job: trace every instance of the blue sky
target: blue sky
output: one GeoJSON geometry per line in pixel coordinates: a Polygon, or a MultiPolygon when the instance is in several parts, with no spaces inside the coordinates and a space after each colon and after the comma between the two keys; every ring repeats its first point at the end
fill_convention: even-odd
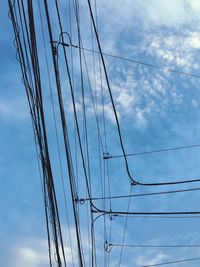
{"type": "MultiPolygon", "coordinates": [[[[1,198],[0,205],[1,214],[0,219],[0,256],[3,267],[15,266],[48,267],[47,243],[43,202],[32,128],[27,101],[21,78],[20,68],[15,56],[14,37],[8,15],[8,4],[3,0],[0,12],[1,25],[3,33],[0,37],[1,48],[0,105],[0,150],[0,173],[1,179],[0,194],[1,198]]],[[[105,57],[108,74],[120,122],[125,147],[127,153],[179,146],[200,144],[199,79],[181,75],[158,69],[151,68],[112,58],[105,57]]],[[[200,71],[200,16],[200,4],[194,0],[163,0],[159,1],[153,0],[133,1],[129,0],[107,1],[97,1],[99,33],[102,46],[104,52],[199,75],[200,71]]],[[[195,179],[200,177],[199,163],[200,153],[199,148],[190,149],[128,158],[131,172],[138,181],[148,182],[168,180],[195,179]]],[[[200,244],[199,231],[199,219],[176,219],[128,218],[125,244],[200,244]]],[[[67,255],[70,254],[68,233],[64,208],[61,177],[58,162],[50,94],[48,85],[39,19],[36,24],[40,47],[39,51],[45,102],[45,114],[53,168],[56,178],[56,187],[67,255]]],[[[200,257],[200,248],[163,249],[159,248],[152,249],[124,248],[121,266],[125,267],[130,266],[136,267],[187,258],[200,257]]],[[[199,210],[199,192],[140,198],[131,199],[130,210],[145,211],[199,210]]],[[[90,159],[93,196],[100,196],[101,185],[99,168],[97,130],[90,92],[84,66],[84,76],[90,159]]],[[[110,159],[109,164],[110,195],[128,194],[130,190],[130,182],[126,173],[123,159],[110,159]]],[[[121,154],[115,121],[104,78],[102,82],[104,90],[108,152],[112,155],[121,154]]],[[[104,142],[102,118],[101,82],[97,63],[95,77],[92,53],[85,52],[90,79],[94,94],[96,94],[95,103],[99,118],[101,134],[104,142]]],[[[67,80],[65,70],[61,67],[60,71],[73,158],[75,161],[74,119],[69,91],[65,90],[67,80]]],[[[84,47],[91,48],[91,36],[87,2],[80,0],[81,29],[84,47]]],[[[82,127],[82,104],[80,96],[80,80],[77,50],[73,51],[74,61],[74,81],[76,88],[76,102],[80,124],[82,127]]],[[[103,218],[96,220],[97,260],[99,266],[103,266],[102,260],[104,253],[103,218]]],[[[86,216],[87,204],[80,205],[80,219],[86,262],[88,258],[88,233],[86,216]]],[[[125,219],[119,217],[112,220],[111,243],[121,244],[125,219]]],[[[56,94],[54,86],[53,91],[64,175],[67,171],[65,162],[56,94]]],[[[79,186],[78,196],[85,198],[85,187],[80,156],[78,153],[77,159],[79,186]]],[[[60,0],[64,29],[69,32],[66,1],[60,0]]],[[[118,266],[120,247],[113,247],[110,256],[110,266],[118,266]]],[[[111,200],[112,210],[127,210],[127,200],[111,200]]],[[[145,193],[161,189],[139,187],[133,188],[133,193],[145,193]]],[[[54,36],[58,36],[57,20],[52,16],[54,36]]],[[[186,189],[190,186],[177,186],[162,189],[186,189]]],[[[73,220],[70,218],[70,234],[74,234],[73,220]]],[[[111,221],[106,216],[107,233],[109,232],[111,221]]],[[[69,185],[66,178],[65,182],[66,194],[69,195],[69,185]]],[[[74,44],[78,43],[75,32],[71,36],[74,44]]],[[[54,6],[49,3],[51,15],[55,14],[54,6]]],[[[50,69],[53,72],[49,49],[48,51],[50,69]]],[[[199,266],[198,261],[189,263],[193,267],[199,266]]],[[[71,257],[68,255],[68,265],[72,266],[71,257]]],[[[38,16],[38,7],[35,3],[35,15],[38,16]]],[[[70,217],[71,213],[70,202],[67,201],[70,217]]],[[[95,204],[102,208],[101,202],[96,200],[95,204]]],[[[106,183],[106,195],[109,195],[108,184],[106,183]]],[[[49,39],[46,31],[46,42],[49,46],[49,39]]],[[[73,31],[76,20],[72,19],[73,31]]],[[[94,55],[96,63],[99,56],[94,55]]],[[[60,55],[60,67],[63,60],[60,55]]],[[[52,85],[55,83],[52,73],[52,85]]],[[[197,183],[190,187],[199,187],[197,183]]],[[[179,266],[188,266],[187,262],[179,266]]],[[[105,205],[109,209],[109,201],[105,205]]]]}

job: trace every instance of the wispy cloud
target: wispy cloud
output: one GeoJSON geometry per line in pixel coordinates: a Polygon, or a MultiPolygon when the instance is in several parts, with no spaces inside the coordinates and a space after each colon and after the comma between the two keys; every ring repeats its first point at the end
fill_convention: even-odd
{"type": "Polygon", "coordinates": [[[1,118],[10,120],[11,119],[15,121],[21,121],[26,119],[26,117],[27,119],[29,114],[28,110],[28,106],[25,99],[24,98],[20,99],[11,99],[1,98],[0,101],[0,110],[1,118]]]}

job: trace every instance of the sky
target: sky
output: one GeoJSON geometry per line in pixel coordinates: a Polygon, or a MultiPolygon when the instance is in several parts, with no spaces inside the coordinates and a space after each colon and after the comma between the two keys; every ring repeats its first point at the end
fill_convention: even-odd
{"type": "MultiPolygon", "coordinates": [[[[1,179],[0,194],[0,240],[0,256],[3,267],[15,266],[44,267],[48,266],[48,252],[44,208],[34,140],[29,109],[13,42],[14,38],[11,22],[8,16],[8,1],[2,1],[0,11],[0,24],[3,32],[0,36],[0,56],[1,60],[0,89],[1,93],[0,102],[0,175],[1,179]]],[[[114,58],[105,56],[106,67],[121,128],[126,153],[134,153],[172,147],[200,144],[200,113],[199,109],[200,79],[193,77],[114,58]]],[[[116,1],[112,0],[97,0],[98,30],[103,52],[118,56],[185,72],[198,76],[200,72],[200,2],[193,0],[145,0],[141,1],[121,0],[116,1]]],[[[200,248],[142,248],[125,247],[119,265],[120,246],[113,246],[110,253],[104,252],[105,237],[111,244],[122,244],[125,223],[126,229],[124,244],[185,245],[200,244],[199,219],[188,219],[128,218],[120,217],[112,218],[103,216],[95,221],[95,228],[97,247],[97,266],[103,266],[103,256],[111,266],[137,267],[171,261],[200,257],[200,248]],[[103,233],[104,221],[107,227],[106,238],[103,233]]],[[[143,182],[177,181],[187,179],[198,179],[200,175],[199,164],[200,150],[197,148],[137,156],[128,158],[130,172],[136,180],[143,182]]],[[[103,114],[105,114],[107,152],[111,155],[118,155],[122,154],[114,116],[104,77],[101,81],[98,63],[98,55],[85,51],[85,56],[91,85],[95,99],[95,107],[99,117],[100,131],[104,148],[105,136],[103,124],[103,114]],[[102,88],[104,93],[104,113],[101,98],[102,88]]],[[[39,18],[36,22],[43,90],[45,102],[45,114],[52,162],[55,175],[61,220],[66,243],[66,250],[68,266],[73,266],[69,248],[68,227],[66,222],[62,183],[56,146],[56,140],[51,103],[51,95],[49,91],[40,23],[39,18]]],[[[131,198],[129,211],[192,211],[199,210],[199,191],[193,192],[158,196],[131,198]]],[[[98,135],[93,104],[85,65],[83,69],[85,89],[86,112],[88,120],[88,135],[92,192],[93,197],[101,197],[101,177],[100,166],[104,161],[98,154],[98,135]]],[[[60,54],[60,69],[65,107],[72,153],[79,184],[78,197],[86,198],[86,192],[79,150],[75,150],[77,141],[74,137],[74,117],[69,89],[65,90],[68,82],[63,64],[63,59],[60,54]]],[[[123,158],[106,160],[105,195],[130,194],[130,181],[127,175],[123,158]]],[[[97,50],[97,45],[91,31],[87,1],[80,1],[80,18],[83,47],[97,50]]],[[[82,105],[80,83],[80,72],[78,58],[78,51],[75,47],[69,54],[73,53],[74,84],[76,89],[76,104],[80,124],[82,128],[82,105]]],[[[81,230],[86,262],[89,266],[88,259],[89,251],[87,221],[86,215],[88,208],[86,203],[79,206],[81,230]]],[[[55,86],[52,85],[64,175],[66,179],[64,183],[68,197],[69,191],[69,184],[67,179],[57,100],[55,86]]],[[[199,187],[198,182],[194,184],[170,187],[152,188],[137,186],[132,188],[132,193],[143,193],[199,187]]],[[[105,207],[114,211],[127,210],[128,200],[105,201],[105,207]]],[[[69,33],[68,1],[59,0],[64,28],[69,33]]],[[[58,40],[59,33],[53,4],[49,3],[55,40],[58,40]]],[[[73,237],[74,231],[70,202],[67,197],[69,216],[69,229],[73,237]]],[[[47,52],[51,74],[52,84],[55,85],[50,48],[47,52]]],[[[77,34],[71,31],[72,44],[77,44],[77,34]]],[[[37,0],[34,5],[35,17],[39,15],[37,0]]],[[[195,267],[199,266],[199,261],[192,261],[189,266],[195,267]]],[[[49,49],[49,38],[46,30],[45,35],[46,43],[49,49]]],[[[102,202],[95,200],[95,205],[102,209],[102,202]]],[[[173,266],[188,266],[188,262],[175,264],[173,266]]],[[[72,30],[76,29],[72,11],[72,30]]],[[[75,267],[77,265],[76,251],[74,252],[75,267]]],[[[83,144],[85,137],[81,129],[83,144]]],[[[75,241],[71,240],[75,249],[75,241]]],[[[72,72],[72,60],[70,66],[72,72]]]]}

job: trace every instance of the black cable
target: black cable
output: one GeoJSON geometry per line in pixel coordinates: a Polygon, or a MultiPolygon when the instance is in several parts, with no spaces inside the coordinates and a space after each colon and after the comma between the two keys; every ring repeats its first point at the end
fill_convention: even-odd
{"type": "Polygon", "coordinates": [[[109,215],[140,215],[200,215],[200,211],[177,211],[161,212],[137,212],[131,211],[133,212],[117,211],[106,211],[98,209],[94,210],[93,209],[93,213],[101,213],[109,215]]]}
{"type": "Polygon", "coordinates": [[[74,202],[74,198],[75,190],[74,185],[75,187],[74,180],[74,174],[73,172],[71,155],[69,149],[70,149],[66,122],[62,97],[61,86],[60,82],[59,73],[56,56],[55,53],[55,48],[53,44],[53,38],[51,26],[47,0],[44,0],[45,9],[49,34],[51,46],[53,61],[54,69],[56,80],[57,90],[59,103],[61,118],[63,133],[65,149],[68,167],[68,170],[69,176],[72,201],[73,210],[75,225],[76,232],[76,236],[78,248],[79,262],[81,267],[83,266],[83,257],[82,253],[80,237],[79,228],[79,224],[77,210],[76,206],[74,202]]]}
{"type": "MultiPolygon", "coordinates": [[[[88,133],[87,118],[86,114],[85,95],[85,90],[83,76],[83,64],[82,55],[82,51],[79,47],[79,64],[80,70],[81,90],[82,101],[83,111],[83,127],[85,140],[86,154],[86,164],[88,169],[88,173],[87,175],[89,183],[90,191],[91,192],[92,187],[91,183],[90,166],[89,146],[88,141],[88,133]]],[[[79,7],[79,1],[75,1],[74,6],[75,12],[76,22],[78,37],[78,42],[80,48],[81,46],[82,41],[81,36],[80,22],[79,7]]],[[[93,258],[96,258],[95,240],[94,229],[91,228],[90,233],[88,230],[88,243],[90,243],[90,235],[91,237],[91,243],[92,249],[91,247],[92,255],[92,266],[94,266],[93,262],[93,258]]],[[[91,212],[92,207],[90,202],[89,201],[90,214],[91,218],[90,219],[89,216],[89,211],[87,208],[87,215],[88,229],[89,227],[89,220],[91,219],[91,223],[93,219],[93,216],[91,212]]],[[[90,244],[88,244],[89,250],[89,255],[90,253],[90,244]]],[[[60,28],[62,32],[62,28],[60,26],[60,28]]],[[[90,257],[89,260],[90,262],[90,257]]]]}
{"type": "Polygon", "coordinates": [[[61,158],[61,154],[59,142],[58,133],[58,128],[56,120],[55,108],[55,104],[54,104],[52,87],[50,75],[49,63],[48,62],[47,49],[44,32],[44,28],[43,24],[41,7],[40,5],[40,1],[38,0],[38,4],[40,23],[42,35],[42,38],[45,56],[45,61],[47,70],[48,82],[51,100],[51,105],[52,109],[54,126],[55,130],[56,140],[58,156],[60,171],[62,183],[63,193],[64,199],[64,203],[66,215],[67,224],[68,228],[69,242],[71,251],[72,263],[74,267],[74,253],[72,247],[72,241],[70,227],[69,221],[69,217],[67,203],[67,198],[64,183],[64,176],[62,163],[61,158]]]}
{"type": "Polygon", "coordinates": [[[95,22],[92,9],[90,0],[87,0],[91,18],[98,46],[99,52],[100,54],[103,67],[106,80],[106,82],[108,89],[114,114],[117,126],[118,136],[119,134],[119,139],[125,163],[126,171],[132,183],[132,185],[151,186],[157,186],[176,185],[182,183],[188,183],[189,181],[172,182],[168,182],[150,183],[145,183],[139,182],[133,178],[130,172],[129,167],[128,161],[126,156],[125,147],[124,147],[122,135],[119,121],[112,93],[108,76],[105,63],[99,38],[95,22]]]}
{"type": "MultiPolygon", "coordinates": [[[[29,105],[33,123],[34,127],[35,127],[34,132],[35,136],[37,136],[37,142],[39,146],[43,172],[44,185],[45,189],[43,190],[45,199],[45,213],[47,210],[49,217],[51,214],[51,221],[54,238],[54,242],[56,250],[56,259],[59,267],[61,265],[61,261],[59,252],[58,248],[59,244],[59,237],[61,244],[61,249],[63,248],[62,237],[56,198],[54,185],[50,162],[46,132],[41,90],[40,75],[35,32],[33,11],[32,8],[32,3],[30,0],[28,3],[28,7],[29,29],[31,33],[31,47],[30,51],[33,70],[34,82],[35,83],[33,88],[31,88],[28,77],[26,72],[27,72],[22,44],[20,38],[19,31],[19,27],[17,23],[17,17],[14,4],[14,2],[8,1],[10,12],[10,16],[13,24],[14,34],[15,32],[16,48],[22,73],[23,81],[27,95],[29,105]]],[[[48,221],[47,222],[47,229],[48,233],[49,233],[48,226],[48,221]]],[[[50,266],[52,265],[51,260],[51,254],[50,257],[50,266]]],[[[50,244],[49,239],[49,234],[48,235],[48,243],[50,244]]],[[[49,219],[46,215],[46,220],[49,220],[49,219]]],[[[51,251],[50,245],[48,251],[51,251]]],[[[24,43],[25,47],[27,45],[24,43]]],[[[27,60],[28,63],[28,57],[27,60]]]]}
{"type": "Polygon", "coordinates": [[[64,247],[59,216],[55,190],[51,165],[49,153],[48,143],[46,130],[44,113],[43,109],[43,105],[41,85],[40,74],[40,68],[37,49],[37,45],[35,28],[34,17],[32,2],[33,1],[28,1],[28,9],[29,25],[30,35],[32,50],[32,62],[34,74],[35,82],[36,96],[38,97],[41,120],[41,124],[43,132],[44,143],[46,162],[47,166],[46,170],[48,174],[50,183],[46,186],[48,186],[50,203],[52,207],[53,223],[54,221],[53,227],[54,225],[54,234],[56,245],[56,250],[58,265],[62,266],[60,254],[60,249],[61,249],[63,257],[64,262],[64,266],[66,266],[66,263],[64,247]],[[58,236],[60,240],[60,245],[58,242],[58,236]]]}

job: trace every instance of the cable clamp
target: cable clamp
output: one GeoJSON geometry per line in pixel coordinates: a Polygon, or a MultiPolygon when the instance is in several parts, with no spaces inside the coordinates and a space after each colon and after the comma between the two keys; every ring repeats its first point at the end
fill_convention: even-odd
{"type": "Polygon", "coordinates": [[[79,201],[78,194],[76,193],[74,197],[74,200],[77,204],[79,201]]]}
{"type": "Polygon", "coordinates": [[[107,241],[105,241],[104,246],[104,250],[108,253],[110,253],[112,249],[113,245],[110,243],[109,245],[107,241]]]}
{"type": "Polygon", "coordinates": [[[110,214],[109,217],[112,222],[118,215],[119,214],[110,214]]]}
{"type": "Polygon", "coordinates": [[[84,198],[80,198],[79,200],[77,193],[74,198],[74,200],[76,203],[80,203],[82,206],[85,202],[85,199],[84,198]]]}
{"type": "Polygon", "coordinates": [[[92,209],[91,212],[94,213],[98,213],[98,210],[94,209],[92,209]]]}
{"type": "Polygon", "coordinates": [[[57,41],[53,41],[51,42],[50,40],[50,44],[51,43],[53,47],[53,51],[54,55],[55,55],[59,54],[57,53],[58,51],[58,44],[57,46],[58,42],[57,41]]]}
{"type": "Polygon", "coordinates": [[[135,186],[139,184],[138,183],[134,181],[132,181],[131,184],[131,186],[135,186]]]}
{"type": "Polygon", "coordinates": [[[106,153],[103,153],[103,158],[104,160],[112,158],[112,157],[108,152],[104,152],[106,153]]]}

